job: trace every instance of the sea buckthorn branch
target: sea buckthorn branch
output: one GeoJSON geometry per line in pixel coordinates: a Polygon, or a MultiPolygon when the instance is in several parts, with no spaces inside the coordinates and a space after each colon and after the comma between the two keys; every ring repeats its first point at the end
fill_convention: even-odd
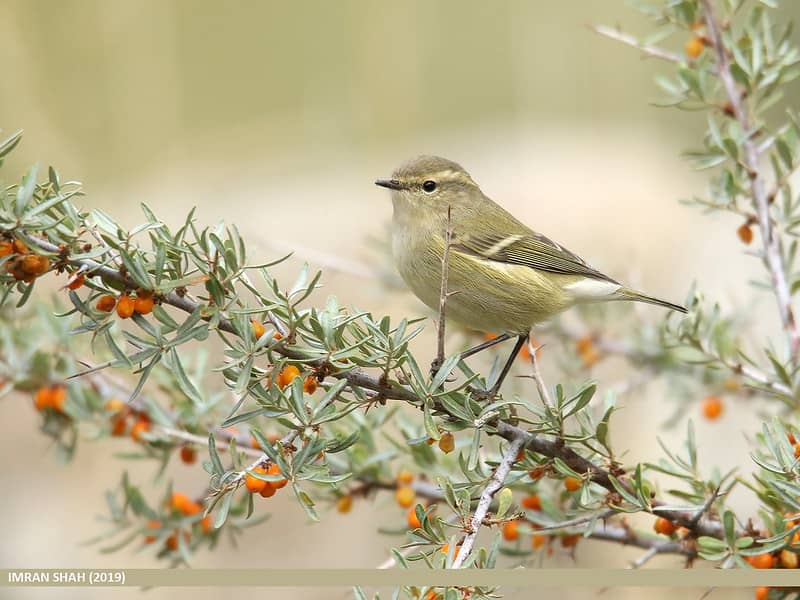
{"type": "MultiPolygon", "coordinates": [[[[383,400],[392,399],[408,401],[416,406],[426,406],[430,401],[429,395],[438,385],[430,390],[410,389],[372,376],[360,370],[353,369],[343,372],[327,358],[309,358],[306,350],[281,343],[272,345],[269,350],[285,358],[298,360],[335,378],[344,379],[349,386],[348,390],[356,394],[360,390],[368,390],[375,393],[370,402],[377,398],[383,400]]],[[[564,444],[563,440],[557,436],[555,441],[549,441],[540,435],[530,441],[531,447],[545,456],[559,459],[564,465],[578,473],[583,473],[591,480],[613,487],[613,483],[608,474],[564,444]]],[[[230,318],[220,315],[219,311],[203,312],[208,309],[193,299],[186,293],[171,292],[163,295],[161,302],[175,307],[202,320],[213,320],[213,326],[219,330],[241,336],[241,330],[230,318]]],[[[91,258],[66,256],[61,260],[66,266],[82,270],[91,276],[130,287],[135,284],[128,274],[99,263],[91,258]]],[[[220,491],[233,491],[246,477],[248,469],[240,470],[233,474],[219,468],[213,475],[221,481],[220,491]]],[[[26,232],[26,240],[31,246],[47,252],[62,253],[62,248],[43,238],[26,232]]],[[[440,400],[434,400],[430,405],[438,414],[447,418],[454,418],[450,408],[444,401],[445,396],[440,400]]],[[[514,440],[526,433],[521,429],[504,429],[502,420],[497,427],[501,436],[514,440]]],[[[262,465],[278,460],[279,456],[265,452],[248,470],[253,471],[262,465]]],[[[268,309],[269,317],[279,331],[282,327],[281,320],[268,309]]],[[[282,328],[287,338],[291,335],[291,325],[282,328]]],[[[269,481],[270,477],[263,478],[254,475],[256,480],[269,481]]],[[[293,429],[288,435],[296,437],[298,429],[293,429]]],[[[276,449],[269,447],[273,454],[276,449]]],[[[280,468],[285,472],[285,464],[280,468]]]]}
{"type": "Polygon", "coordinates": [[[757,147],[754,139],[759,125],[752,118],[745,101],[744,94],[734,78],[728,46],[724,40],[719,21],[715,17],[714,9],[711,0],[701,0],[703,17],[716,60],[716,72],[722,84],[734,118],[738,121],[744,135],[740,142],[743,152],[740,159],[749,177],[751,198],[757,217],[762,238],[763,260],[770,274],[771,280],[778,306],[780,317],[790,342],[792,362],[796,363],[800,345],[800,332],[797,327],[792,306],[792,297],[786,277],[786,271],[780,239],[773,228],[765,180],[757,147]]]}
{"type": "Polygon", "coordinates": [[[511,439],[507,450],[503,453],[502,458],[482,492],[471,521],[468,525],[460,548],[452,564],[453,569],[461,568],[470,555],[479,532],[495,494],[499,491],[506,479],[517,456],[524,445],[525,441],[523,435],[517,435],[511,439]]]}
{"type": "MultiPolygon", "coordinates": [[[[800,165],[799,120],[792,111],[788,110],[788,123],[772,128],[767,122],[767,109],[780,99],[780,87],[794,78],[798,57],[797,49],[790,41],[791,23],[779,32],[769,17],[770,3],[753,3],[738,29],[733,17],[746,3],[726,6],[728,14],[718,18],[712,0],[692,0],[665,6],[643,8],[663,29],[664,35],[683,30],[691,35],[682,55],[675,56],[678,67],[675,81],[662,76],[658,82],[668,96],[662,105],[683,108],[701,108],[709,111],[705,149],[688,154],[698,169],[718,168],[719,176],[712,179],[711,194],[714,200],[694,199],[690,202],[710,210],[724,210],[745,217],[737,232],[738,237],[746,246],[753,242],[752,226],[757,225],[762,238],[760,256],[769,275],[769,286],[776,298],[779,316],[788,341],[788,360],[793,376],[797,372],[800,336],[792,308],[793,290],[797,289],[798,274],[791,270],[793,257],[782,248],[780,232],[796,237],[799,207],[792,196],[790,178],[800,165]],[[767,164],[773,172],[774,186],[768,191],[767,164]],[[782,192],[783,202],[777,202],[782,192]]],[[[611,37],[635,46],[631,36],[623,34],[611,37]]],[[[599,33],[608,34],[608,27],[599,33]]]]}

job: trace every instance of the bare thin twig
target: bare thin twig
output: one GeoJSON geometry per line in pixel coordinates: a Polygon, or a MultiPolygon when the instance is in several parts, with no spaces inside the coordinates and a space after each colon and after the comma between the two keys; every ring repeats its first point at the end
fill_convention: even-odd
{"type": "MultiPolygon", "coordinates": [[[[771,223],[769,199],[760,165],[756,140],[750,135],[742,142],[743,150],[741,161],[749,173],[751,198],[756,212],[763,245],[763,260],[770,274],[782,324],[788,336],[792,361],[796,363],[800,345],[800,332],[797,327],[791,302],[791,293],[787,282],[784,262],[779,239],[771,223]]],[[[742,131],[749,132],[753,130],[754,124],[743,95],[732,74],[730,59],[722,38],[720,26],[715,18],[712,0],[702,0],[703,12],[707,32],[716,56],[717,64],[717,73],[729,102],[734,116],[740,124],[742,131]]]]}
{"type": "Polygon", "coordinates": [[[687,544],[680,541],[665,540],[649,537],[638,536],[631,528],[601,524],[589,534],[589,538],[593,539],[618,542],[624,545],[634,546],[647,550],[654,550],[655,554],[681,554],[690,557],[696,556],[696,550],[691,544],[687,544]]]}
{"type": "Polygon", "coordinates": [[[451,242],[453,233],[451,219],[451,208],[448,204],[444,248],[442,260],[441,277],[439,304],[439,318],[437,326],[437,352],[434,364],[436,369],[440,368],[444,361],[445,351],[445,329],[446,307],[448,295],[449,258],[451,242]]]}
{"type": "Polygon", "coordinates": [[[536,385],[539,396],[547,409],[551,412],[555,409],[547,387],[542,378],[538,365],[538,360],[536,355],[541,346],[534,347],[532,339],[529,337],[527,341],[531,365],[532,377],[536,385]]]}
{"type": "Polygon", "coordinates": [[[475,510],[468,530],[451,568],[460,568],[471,553],[479,531],[491,503],[494,495],[502,486],[519,452],[524,445],[524,438],[520,436],[512,439],[510,444],[481,495],[475,510]]]}

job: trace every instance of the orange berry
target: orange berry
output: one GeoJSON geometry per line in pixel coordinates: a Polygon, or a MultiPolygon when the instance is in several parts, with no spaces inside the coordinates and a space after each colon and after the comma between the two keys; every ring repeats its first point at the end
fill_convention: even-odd
{"type": "Polygon", "coordinates": [[[299,369],[294,365],[287,365],[280,373],[278,376],[277,381],[278,386],[282,389],[291,384],[294,379],[300,375],[299,369]]]}
{"type": "Polygon", "coordinates": [[[166,541],[166,545],[169,550],[173,551],[177,550],[178,546],[178,537],[176,532],[168,537],[166,541]]]}
{"type": "Polygon", "coordinates": [[[544,545],[546,541],[546,536],[541,534],[534,534],[532,537],[532,545],[533,549],[537,549],[544,545]]]}
{"type": "Polygon", "coordinates": [[[126,405],[122,400],[118,399],[109,399],[104,405],[104,409],[110,412],[118,412],[124,409],[126,405]]]}
{"type": "Polygon", "coordinates": [[[182,511],[186,516],[190,516],[198,514],[202,512],[203,508],[201,504],[197,502],[191,501],[183,507],[182,511]]]}
{"type": "Polygon", "coordinates": [[[592,348],[586,352],[581,354],[581,358],[583,362],[585,367],[589,368],[598,362],[602,357],[600,353],[596,349],[592,348]]]}
{"type": "Polygon", "coordinates": [[[409,527],[413,529],[421,527],[421,524],[416,514],[416,507],[412,506],[409,510],[407,514],[407,522],[409,527]]]}
{"type": "Polygon", "coordinates": [[[521,449],[517,454],[514,462],[519,462],[523,460],[525,456],[525,450],[521,449]]]}
{"type": "Polygon", "coordinates": [[[210,533],[213,527],[213,522],[210,514],[201,519],[200,524],[202,530],[204,534],[210,533]]]}
{"type": "Polygon", "coordinates": [[[191,499],[185,494],[177,492],[173,492],[170,502],[170,506],[174,509],[180,512],[185,512],[185,510],[189,505],[193,503],[191,499]]]}
{"type": "Polygon", "coordinates": [[[541,466],[537,466],[528,472],[529,477],[535,481],[539,480],[545,473],[545,467],[541,466]]]}
{"type": "MultiPolygon", "coordinates": [[[[272,463],[267,470],[267,474],[272,475],[282,475],[280,468],[277,464],[272,463]]],[[[277,490],[283,488],[288,482],[287,478],[282,480],[272,481],[268,483],[277,490]]]]}
{"type": "MultiPolygon", "coordinates": [[[[155,530],[161,528],[161,522],[157,520],[150,520],[147,524],[147,529],[155,530]]],[[[149,544],[154,542],[158,537],[154,535],[146,535],[144,539],[144,543],[149,544]]]]}
{"type": "MultiPolygon", "coordinates": [[[[448,554],[449,550],[449,543],[445,543],[440,550],[444,555],[448,554]]],[[[459,544],[455,546],[454,556],[458,556],[457,555],[460,549],[460,544],[459,544]]]]}
{"type": "Polygon", "coordinates": [[[3,238],[0,242],[0,258],[7,256],[13,253],[13,245],[11,241],[3,238]]]}
{"type": "Polygon", "coordinates": [[[774,565],[775,559],[772,555],[768,553],[756,555],[748,558],[748,562],[756,569],[771,569],[774,565]]]}
{"type": "Polygon", "coordinates": [[[250,446],[255,449],[259,449],[261,447],[260,446],[257,439],[253,436],[251,436],[250,441],[250,446]]]}
{"type": "Polygon", "coordinates": [[[25,254],[28,252],[28,248],[26,244],[21,240],[15,239],[12,244],[14,251],[19,254],[25,254]]]}
{"type": "Polygon", "coordinates": [[[283,337],[283,335],[279,332],[276,331],[273,336],[273,339],[278,340],[282,339],[283,337]]]}
{"type": "Polygon", "coordinates": [[[134,311],[134,306],[135,302],[133,298],[126,294],[121,296],[117,302],[116,311],[119,317],[123,319],[129,318],[133,315],[134,311]]]}
{"type": "Polygon", "coordinates": [[[435,590],[430,590],[427,594],[425,600],[436,600],[438,596],[437,592],[433,591],[435,590]]]}
{"type": "Polygon", "coordinates": [[[675,532],[677,528],[675,524],[669,520],[663,517],[658,517],[655,521],[653,527],[654,531],[657,533],[669,536],[675,532]]]}
{"type": "Polygon", "coordinates": [[[580,539],[582,534],[572,534],[570,535],[565,535],[561,536],[561,543],[562,547],[567,548],[576,546],[580,539]]]}
{"type": "Polygon", "coordinates": [[[255,320],[251,320],[251,324],[255,339],[257,340],[261,338],[265,332],[265,328],[262,322],[255,320]]]}
{"type": "Polygon", "coordinates": [[[338,498],[336,504],[336,510],[340,513],[349,513],[352,507],[353,502],[353,498],[349,495],[345,495],[338,498]]]}
{"type": "Polygon", "coordinates": [[[180,457],[183,463],[189,465],[193,464],[196,460],[197,456],[197,452],[193,447],[189,446],[182,446],[180,452],[180,457]]]}
{"type": "Polygon", "coordinates": [[[29,254],[22,259],[21,268],[24,274],[33,275],[37,275],[45,273],[49,269],[50,263],[49,258],[42,256],[33,254],[29,254]]]}
{"type": "Polygon", "coordinates": [[[685,47],[685,52],[688,57],[692,58],[696,58],[703,52],[705,45],[703,40],[700,36],[695,36],[686,42],[685,47]]]}
{"type": "Polygon", "coordinates": [[[430,446],[432,446],[435,442],[436,444],[436,440],[432,438],[427,438],[425,443],[430,446]]]}
{"type": "Polygon", "coordinates": [[[711,395],[704,399],[702,406],[702,411],[705,418],[709,420],[715,420],[720,417],[723,411],[723,404],[722,400],[719,396],[711,395]]]}
{"type": "Polygon", "coordinates": [[[798,444],[795,444],[794,453],[795,458],[800,458],[800,443],[796,443],[798,444]]]}
{"type": "Polygon", "coordinates": [[[43,387],[38,389],[34,397],[34,405],[37,410],[40,411],[53,407],[52,388],[48,387],[43,387]]]}
{"type": "MultiPolygon", "coordinates": [[[[255,477],[249,473],[246,473],[245,478],[245,484],[248,490],[252,493],[261,492],[266,487],[268,482],[264,480],[255,477]]],[[[262,474],[266,474],[267,470],[259,466],[251,470],[255,473],[262,474]]]]}
{"type": "Polygon", "coordinates": [[[111,312],[116,305],[117,300],[116,300],[115,296],[108,294],[109,295],[104,295],[99,298],[96,304],[96,309],[103,312],[111,312]]]}
{"type": "Polygon", "coordinates": [[[791,432],[787,432],[787,440],[788,440],[790,444],[794,445],[798,442],[797,441],[793,433],[791,432]]]}
{"type": "Polygon", "coordinates": [[[532,494],[527,496],[522,499],[521,504],[524,508],[537,511],[541,510],[541,501],[538,495],[532,494]]]}
{"type": "Polygon", "coordinates": [[[111,418],[111,424],[112,426],[111,431],[111,435],[116,437],[120,437],[126,435],[127,429],[127,420],[124,415],[117,415],[111,418]]]}
{"type": "Polygon", "coordinates": [[[64,412],[64,406],[67,398],[67,394],[66,389],[63,385],[56,385],[51,387],[51,394],[52,406],[56,411],[60,412],[64,412]]]}
{"type": "Polygon", "coordinates": [[[397,476],[397,483],[402,484],[408,485],[412,483],[414,479],[414,475],[411,471],[405,470],[401,470],[397,476]]]}
{"type": "Polygon", "coordinates": [[[566,477],[564,480],[564,486],[566,490],[570,492],[574,492],[580,489],[581,485],[581,480],[577,478],[573,477],[566,477]]]}
{"type": "Polygon", "coordinates": [[[753,240],[753,232],[751,227],[749,223],[745,223],[737,228],[737,234],[739,238],[744,244],[749,245],[753,240]]]}
{"type": "Polygon", "coordinates": [[[412,506],[414,502],[415,498],[415,492],[411,487],[407,486],[397,487],[396,494],[396,500],[399,505],[404,508],[408,508],[412,506]]]}
{"type": "Polygon", "coordinates": [[[508,541],[513,541],[518,539],[519,535],[518,526],[519,526],[518,521],[514,520],[512,521],[508,521],[503,525],[502,532],[503,538],[508,541]]]}
{"type": "Polygon", "coordinates": [[[577,340],[576,345],[576,350],[579,355],[583,355],[593,349],[594,345],[592,337],[586,336],[577,340]]]}
{"type": "MultiPolygon", "coordinates": [[[[149,314],[153,310],[154,302],[152,295],[138,295],[138,294],[133,303],[134,311],[141,315],[149,314]]],[[[118,310],[119,312],[119,305],[118,310]]]]}
{"type": "Polygon", "coordinates": [[[71,290],[76,290],[83,286],[85,282],[85,273],[81,273],[76,277],[69,283],[68,283],[66,287],[71,290]]]}
{"type": "Polygon", "coordinates": [[[303,389],[305,393],[312,394],[316,391],[318,386],[318,382],[317,378],[313,375],[309,375],[304,379],[303,389]]]}
{"type": "Polygon", "coordinates": [[[267,484],[259,493],[260,497],[267,498],[272,497],[276,492],[276,488],[268,481],[267,484]]]}
{"type": "Polygon", "coordinates": [[[445,432],[440,438],[438,444],[441,451],[447,454],[453,451],[455,446],[455,443],[453,434],[449,432],[445,432]]]}
{"type": "Polygon", "coordinates": [[[767,600],[769,592],[769,587],[764,586],[760,586],[755,589],[755,600],[767,600]]]}
{"type": "Polygon", "coordinates": [[[142,433],[149,431],[151,428],[150,422],[141,418],[133,425],[130,433],[131,437],[134,441],[141,441],[141,437],[142,433]]]}
{"type": "Polygon", "coordinates": [[[785,568],[790,569],[794,569],[798,568],[798,555],[790,550],[786,549],[782,549],[780,553],[779,557],[781,565],[785,568]]]}

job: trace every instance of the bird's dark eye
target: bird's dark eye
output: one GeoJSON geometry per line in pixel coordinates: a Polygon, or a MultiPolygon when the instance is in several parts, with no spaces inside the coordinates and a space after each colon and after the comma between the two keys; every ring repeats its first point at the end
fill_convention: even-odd
{"type": "Polygon", "coordinates": [[[423,184],[422,189],[427,193],[431,193],[436,190],[437,186],[436,182],[432,180],[426,180],[423,184]]]}

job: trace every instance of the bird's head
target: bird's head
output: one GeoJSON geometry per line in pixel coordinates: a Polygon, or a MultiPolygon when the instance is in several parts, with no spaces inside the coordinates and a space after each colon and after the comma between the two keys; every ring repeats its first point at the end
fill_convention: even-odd
{"type": "Polygon", "coordinates": [[[480,189],[463,167],[453,161],[435,156],[421,156],[407,162],[396,169],[388,179],[377,179],[374,184],[392,190],[395,209],[405,209],[446,210],[448,206],[457,207],[469,203],[472,198],[481,195],[480,189]]]}

